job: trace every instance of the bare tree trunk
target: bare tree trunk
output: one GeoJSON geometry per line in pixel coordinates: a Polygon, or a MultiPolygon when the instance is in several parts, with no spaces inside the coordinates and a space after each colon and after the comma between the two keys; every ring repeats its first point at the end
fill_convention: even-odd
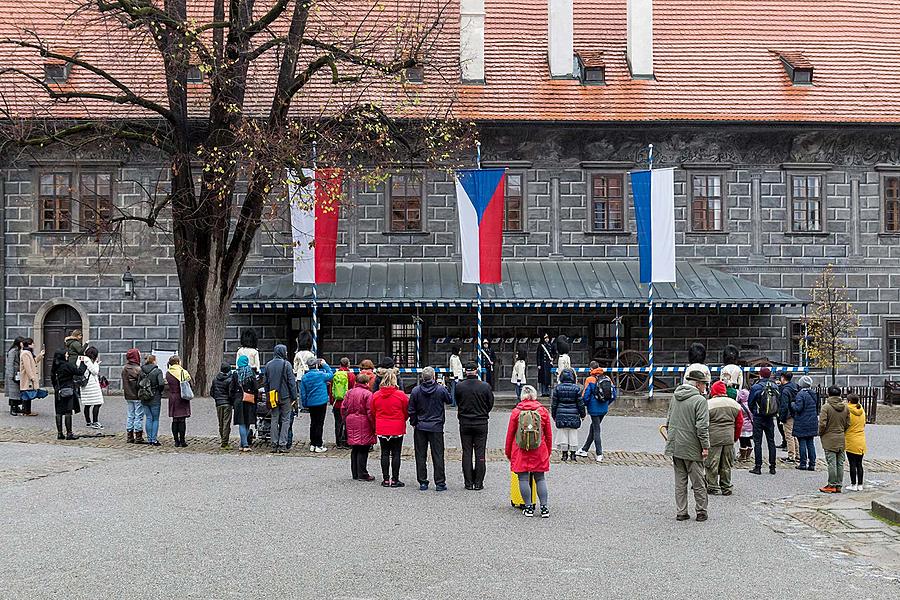
{"type": "MultiPolygon", "coordinates": [[[[212,380],[219,371],[223,357],[225,330],[230,311],[229,301],[222,298],[230,298],[231,294],[222,289],[222,283],[211,282],[205,287],[182,283],[181,290],[184,315],[184,322],[182,358],[196,385],[195,393],[205,395],[212,380]]],[[[193,270],[207,270],[198,262],[194,262],[186,268],[182,267],[182,272],[193,270]]],[[[181,281],[197,280],[190,276],[181,281]]]]}

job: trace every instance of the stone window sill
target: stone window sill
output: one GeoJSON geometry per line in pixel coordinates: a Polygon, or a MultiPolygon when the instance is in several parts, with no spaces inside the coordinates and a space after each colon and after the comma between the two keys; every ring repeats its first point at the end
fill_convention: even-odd
{"type": "Polygon", "coordinates": [[[399,236],[403,235],[416,236],[425,236],[429,235],[429,231],[385,231],[381,233],[386,236],[399,236]]]}
{"type": "Polygon", "coordinates": [[[623,237],[634,236],[635,232],[623,230],[615,231],[583,230],[582,233],[586,235],[598,236],[619,237],[623,237]]]}
{"type": "Polygon", "coordinates": [[[896,237],[900,237],[900,231],[895,231],[891,232],[885,231],[883,231],[876,234],[880,237],[892,238],[896,237]]]}
{"type": "Polygon", "coordinates": [[[814,232],[804,232],[786,231],[783,235],[802,237],[826,237],[830,235],[828,231],[814,232]]]}
{"type": "Polygon", "coordinates": [[[503,231],[503,236],[512,235],[523,236],[527,236],[531,235],[531,232],[527,231],[503,231]]]}
{"type": "Polygon", "coordinates": [[[699,236],[705,236],[709,235],[714,236],[724,236],[729,234],[729,231],[723,230],[711,230],[707,231],[699,230],[693,230],[685,232],[686,235],[699,236]]]}

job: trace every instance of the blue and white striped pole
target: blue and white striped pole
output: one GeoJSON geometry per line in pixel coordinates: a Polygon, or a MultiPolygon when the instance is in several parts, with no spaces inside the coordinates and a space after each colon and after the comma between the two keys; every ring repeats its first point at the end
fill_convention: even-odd
{"type": "Polygon", "coordinates": [[[476,350],[478,373],[479,378],[482,378],[482,370],[483,366],[482,349],[483,344],[482,339],[483,332],[482,327],[482,293],[481,286],[479,283],[476,287],[477,295],[477,346],[476,350]]]}
{"type": "Polygon", "coordinates": [[[415,366],[417,369],[421,368],[421,319],[417,314],[414,318],[416,339],[415,342],[415,366]]]}
{"type": "MultiPolygon", "coordinates": [[[[653,339],[653,283],[652,278],[648,286],[649,329],[648,332],[648,348],[649,376],[648,381],[649,399],[652,403],[654,392],[654,362],[653,339]]],[[[648,170],[652,171],[653,163],[653,144],[649,144],[648,159],[648,170]]]]}
{"type": "MultiPolygon", "coordinates": [[[[318,305],[317,283],[314,281],[312,284],[312,290],[313,296],[311,322],[312,344],[311,351],[314,356],[318,358],[318,345],[317,341],[319,324],[318,323],[317,305],[318,305]]],[[[312,160],[313,176],[316,177],[317,159],[317,145],[315,140],[312,141],[312,160]]],[[[313,202],[316,203],[314,191],[313,196],[313,202]]]]}
{"type": "Polygon", "coordinates": [[[314,356],[318,357],[318,349],[317,338],[319,325],[318,323],[317,304],[318,306],[317,284],[313,282],[312,287],[313,298],[312,305],[311,327],[312,339],[312,346],[311,351],[314,356]]]}
{"type": "Polygon", "coordinates": [[[652,402],[654,391],[654,359],[653,336],[653,283],[651,282],[648,287],[649,322],[648,346],[649,376],[649,398],[652,402]]]}

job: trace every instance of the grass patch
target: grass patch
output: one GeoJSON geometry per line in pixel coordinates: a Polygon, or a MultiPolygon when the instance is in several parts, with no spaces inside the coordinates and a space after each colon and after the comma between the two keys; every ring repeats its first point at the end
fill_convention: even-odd
{"type": "Polygon", "coordinates": [[[892,520],[883,517],[870,510],[869,513],[872,517],[888,525],[896,528],[900,528],[900,522],[896,522],[892,520]]]}

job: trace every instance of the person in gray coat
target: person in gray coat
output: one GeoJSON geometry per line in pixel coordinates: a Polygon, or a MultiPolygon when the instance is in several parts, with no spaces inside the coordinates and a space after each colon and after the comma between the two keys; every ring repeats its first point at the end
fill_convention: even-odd
{"type": "Polygon", "coordinates": [[[23,346],[24,338],[20,336],[15,339],[10,347],[6,356],[5,367],[5,391],[9,402],[10,412],[11,415],[18,415],[20,404],[20,387],[19,383],[20,357],[23,346]]]}
{"type": "Polygon", "coordinates": [[[277,391],[278,397],[277,404],[271,410],[271,435],[272,453],[284,453],[288,452],[289,437],[293,407],[298,399],[297,382],[294,373],[293,366],[287,359],[287,349],[285,345],[279,344],[274,347],[274,358],[265,365],[265,377],[266,403],[269,399],[271,391],[277,391]]]}

